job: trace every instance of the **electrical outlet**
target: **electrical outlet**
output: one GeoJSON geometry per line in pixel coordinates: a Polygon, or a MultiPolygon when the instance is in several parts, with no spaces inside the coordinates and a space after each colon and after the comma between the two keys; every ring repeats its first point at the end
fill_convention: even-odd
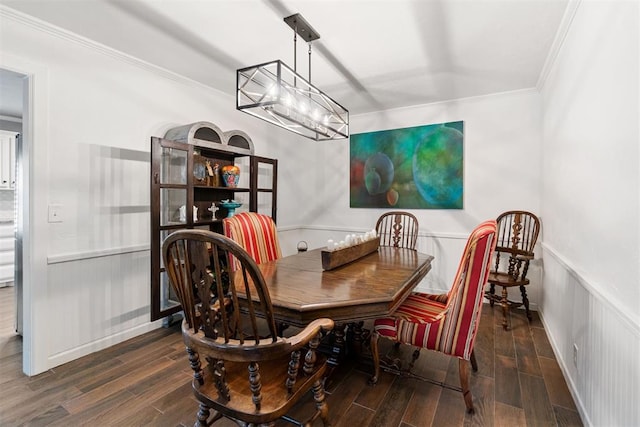
{"type": "Polygon", "coordinates": [[[575,368],[577,369],[578,365],[578,351],[579,351],[578,347],[576,343],[574,343],[573,346],[573,363],[575,368]]]}

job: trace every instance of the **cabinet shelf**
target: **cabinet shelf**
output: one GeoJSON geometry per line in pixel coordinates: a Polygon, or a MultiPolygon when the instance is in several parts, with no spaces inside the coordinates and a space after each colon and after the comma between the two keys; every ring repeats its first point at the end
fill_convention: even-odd
{"type": "Polygon", "coordinates": [[[221,187],[205,186],[197,185],[192,188],[197,189],[216,191],[238,192],[250,192],[251,190],[250,188],[232,187],[221,187]]]}
{"type": "Polygon", "coordinates": [[[167,236],[177,230],[198,228],[223,233],[222,219],[227,213],[226,208],[219,208],[213,214],[207,209],[223,200],[234,199],[244,204],[243,208],[253,212],[260,212],[269,215],[276,221],[277,185],[277,159],[271,159],[244,153],[234,153],[205,146],[153,137],[151,143],[151,321],[174,314],[182,309],[169,285],[166,273],[162,267],[161,254],[162,243],[167,236]],[[217,177],[209,173],[209,167],[216,165],[220,170],[224,165],[235,165],[241,167],[239,187],[214,186],[205,184],[218,183],[217,177]],[[197,215],[194,221],[194,208],[197,208],[197,215]]]}

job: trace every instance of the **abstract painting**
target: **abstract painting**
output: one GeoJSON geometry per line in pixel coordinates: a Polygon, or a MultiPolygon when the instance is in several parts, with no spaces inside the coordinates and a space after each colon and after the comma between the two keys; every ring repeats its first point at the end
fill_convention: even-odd
{"type": "Polygon", "coordinates": [[[350,135],[350,207],[357,208],[449,209],[463,209],[463,140],[464,130],[463,121],[444,123],[350,135]]]}

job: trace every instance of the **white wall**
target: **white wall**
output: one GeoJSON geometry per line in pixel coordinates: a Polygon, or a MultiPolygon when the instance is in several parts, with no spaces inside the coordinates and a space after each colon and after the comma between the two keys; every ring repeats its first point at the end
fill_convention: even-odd
{"type": "MultiPolygon", "coordinates": [[[[418,219],[421,227],[417,249],[435,255],[434,268],[419,288],[442,293],[450,288],[468,233],[483,220],[497,217],[504,210],[523,209],[538,213],[540,209],[540,165],[541,158],[540,97],[535,89],[412,107],[351,117],[351,134],[460,120],[464,120],[464,210],[410,210],[418,219]]],[[[358,232],[371,229],[384,209],[349,209],[349,140],[312,145],[306,158],[293,162],[287,157],[284,169],[298,166],[299,178],[295,180],[297,199],[296,222],[305,227],[291,236],[283,232],[284,247],[296,249],[294,240],[307,240],[311,247],[324,246],[328,238],[342,237],[346,232],[358,232]]],[[[533,282],[528,291],[533,307],[537,303],[539,287],[540,265],[535,260],[529,272],[533,282]]],[[[515,300],[520,298],[519,292],[512,292],[515,300]]]]}
{"type": "Polygon", "coordinates": [[[639,8],[637,2],[604,2],[582,1],[578,6],[563,44],[543,87],[542,212],[544,220],[544,278],[540,310],[558,358],[587,424],[627,426],[640,425],[640,363],[640,238],[639,65],[639,8]],[[578,347],[577,364],[573,362],[573,343],[578,347]]]}
{"type": "Polygon", "coordinates": [[[33,89],[33,117],[26,117],[25,140],[30,161],[29,233],[25,238],[25,301],[30,302],[25,312],[24,369],[27,374],[36,374],[57,365],[124,340],[158,326],[150,323],[149,276],[149,156],[151,136],[162,136],[170,127],[198,121],[212,121],[223,130],[242,129],[253,138],[257,154],[278,159],[291,136],[235,110],[234,98],[131,58],[6,8],[0,7],[1,67],[29,75],[33,89]],[[47,223],[48,205],[60,205],[62,223],[47,223]]]}

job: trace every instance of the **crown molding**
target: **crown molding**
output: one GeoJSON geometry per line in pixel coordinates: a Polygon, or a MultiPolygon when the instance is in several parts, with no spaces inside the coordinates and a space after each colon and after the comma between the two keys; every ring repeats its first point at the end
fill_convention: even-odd
{"type": "Polygon", "coordinates": [[[561,22],[546,59],[535,87],[541,92],[554,65],[564,44],[567,35],[572,24],[577,11],[582,1],[583,0],[569,0],[563,16],[561,22]]]}

